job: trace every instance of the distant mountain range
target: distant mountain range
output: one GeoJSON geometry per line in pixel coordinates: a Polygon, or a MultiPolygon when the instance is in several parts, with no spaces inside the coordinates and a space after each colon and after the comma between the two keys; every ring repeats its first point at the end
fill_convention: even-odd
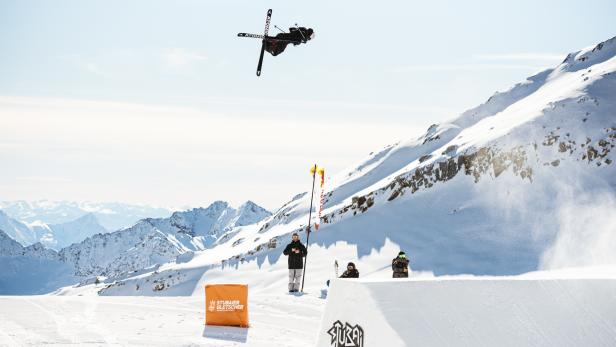
{"type": "Polygon", "coordinates": [[[26,223],[41,222],[47,224],[61,224],[73,221],[87,214],[91,214],[95,216],[99,224],[109,231],[114,231],[126,227],[132,226],[138,221],[144,218],[168,217],[173,211],[167,208],[121,203],[104,203],[42,200],[34,201],[21,201],[0,201],[0,209],[13,218],[26,223]]]}
{"type": "MultiPolygon", "coordinates": [[[[94,214],[89,213],[73,221],[61,224],[51,225],[36,223],[24,224],[10,217],[0,210],[0,265],[5,269],[11,269],[4,276],[0,276],[0,294],[7,292],[2,289],[17,285],[9,282],[24,270],[35,271],[30,267],[38,264],[57,275],[53,283],[79,281],[92,276],[114,277],[175,260],[178,256],[206,249],[220,241],[221,236],[246,225],[253,224],[272,214],[249,200],[237,209],[222,201],[216,201],[208,207],[173,213],[170,218],[145,218],[130,227],[113,232],[108,232],[99,225],[94,214]],[[56,272],[58,268],[64,269],[61,273],[56,272]]],[[[50,279],[46,276],[40,276],[42,283],[33,279],[24,283],[21,287],[22,293],[38,293],[40,288],[48,288],[47,283],[50,279]]]]}
{"type": "Polygon", "coordinates": [[[85,239],[96,234],[109,232],[105,228],[100,225],[95,215],[90,212],[72,221],[59,224],[49,224],[39,221],[28,223],[24,223],[8,216],[4,211],[0,210],[0,230],[3,230],[10,237],[24,246],[28,246],[34,244],[39,243],[45,247],[58,250],[73,243],[80,242],[85,239]]]}

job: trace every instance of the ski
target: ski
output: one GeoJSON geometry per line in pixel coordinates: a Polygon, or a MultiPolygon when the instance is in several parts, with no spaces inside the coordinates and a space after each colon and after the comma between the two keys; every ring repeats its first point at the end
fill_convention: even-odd
{"type": "Polygon", "coordinates": [[[257,38],[263,39],[265,37],[262,35],[246,33],[238,33],[237,36],[240,37],[257,38]]]}
{"type": "Polygon", "coordinates": [[[275,37],[255,34],[245,33],[238,33],[238,37],[255,38],[261,39],[266,41],[270,41],[287,42],[299,44],[303,42],[295,40],[279,39],[275,37]]]}
{"type": "Polygon", "coordinates": [[[338,278],[338,271],[339,267],[338,262],[336,259],[334,264],[335,270],[335,278],[338,278]]]}
{"type": "Polygon", "coordinates": [[[260,53],[259,61],[258,63],[256,75],[259,76],[260,76],[261,72],[263,59],[264,55],[265,47],[265,41],[262,42],[262,47],[260,53]]]}
{"type": "MultiPolygon", "coordinates": [[[[261,72],[264,54],[265,49],[266,41],[264,38],[262,41],[262,46],[259,59],[257,70],[257,73],[256,71],[257,76],[260,76],[261,72]]],[[[267,13],[265,27],[264,33],[263,37],[267,37],[272,13],[272,9],[269,9],[267,13]]]]}

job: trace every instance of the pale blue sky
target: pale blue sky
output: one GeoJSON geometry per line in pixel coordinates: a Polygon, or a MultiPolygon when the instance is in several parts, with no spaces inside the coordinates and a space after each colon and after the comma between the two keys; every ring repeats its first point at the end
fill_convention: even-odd
{"type": "Polygon", "coordinates": [[[356,162],[368,153],[399,140],[416,136],[430,124],[449,119],[544,68],[555,66],[568,53],[616,36],[616,1],[436,1],[428,2],[404,1],[371,2],[363,1],[101,1],[24,1],[0,1],[0,119],[4,125],[0,131],[0,199],[42,199],[109,200],[170,205],[203,205],[220,198],[238,204],[249,198],[273,209],[309,185],[306,169],[315,160],[334,173],[356,162]],[[298,23],[315,29],[316,38],[308,44],[290,48],[277,58],[266,55],[261,78],[254,76],[261,42],[236,37],[237,32],[262,33],[266,9],[273,8],[273,23],[283,28],[298,23]]]}

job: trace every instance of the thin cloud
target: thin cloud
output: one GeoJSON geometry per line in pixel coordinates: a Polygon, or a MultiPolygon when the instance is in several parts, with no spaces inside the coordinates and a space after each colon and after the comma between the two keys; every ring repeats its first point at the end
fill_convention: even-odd
{"type": "Polygon", "coordinates": [[[64,183],[71,182],[71,180],[67,178],[63,177],[51,176],[26,176],[22,177],[17,177],[16,180],[19,181],[35,182],[48,183],[64,183]]]}
{"type": "Polygon", "coordinates": [[[98,65],[99,64],[97,64],[93,62],[87,62],[83,64],[83,68],[88,71],[92,73],[100,76],[104,76],[105,75],[98,65]]]}
{"type": "Polygon", "coordinates": [[[399,67],[392,70],[395,72],[416,72],[431,71],[435,72],[458,71],[475,71],[498,70],[521,70],[536,71],[545,68],[537,65],[515,64],[428,64],[426,65],[411,65],[399,67]]]}
{"type": "Polygon", "coordinates": [[[47,98],[0,96],[2,115],[0,138],[4,144],[23,143],[27,146],[18,150],[1,150],[6,168],[1,184],[9,185],[0,191],[6,199],[28,199],[44,196],[58,196],[81,200],[93,197],[97,200],[137,200],[168,204],[186,201],[199,201],[204,195],[236,201],[267,192],[264,204],[275,206],[287,200],[289,191],[297,190],[295,176],[290,178],[289,172],[302,172],[316,158],[333,172],[343,169],[371,151],[400,139],[414,138],[425,129],[425,124],[408,119],[403,122],[384,121],[384,117],[372,117],[360,122],[355,118],[332,116],[329,122],[316,122],[313,117],[289,117],[272,120],[246,114],[232,119],[225,115],[213,114],[206,108],[197,109],[101,101],[73,100],[47,98]],[[156,190],[151,186],[165,182],[165,190],[156,190]],[[247,179],[246,172],[254,173],[247,179]]]}
{"type": "Polygon", "coordinates": [[[503,61],[558,61],[563,60],[566,54],[554,53],[536,53],[528,52],[526,53],[516,53],[494,54],[483,54],[475,55],[474,58],[480,60],[503,61]]]}
{"type": "Polygon", "coordinates": [[[169,48],[164,52],[163,56],[165,64],[168,68],[176,69],[183,68],[190,65],[194,63],[203,61],[208,58],[204,55],[189,51],[183,48],[169,48]]]}
{"type": "Polygon", "coordinates": [[[98,63],[91,59],[77,54],[69,55],[60,57],[81,70],[91,73],[98,76],[104,76],[108,75],[100,67],[98,63]]]}

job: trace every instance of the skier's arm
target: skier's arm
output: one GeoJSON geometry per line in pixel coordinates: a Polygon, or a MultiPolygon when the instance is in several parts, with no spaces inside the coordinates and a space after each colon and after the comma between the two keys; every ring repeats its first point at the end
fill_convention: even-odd
{"type": "Polygon", "coordinates": [[[301,248],[301,253],[304,258],[307,254],[307,250],[306,247],[302,244],[300,248],[301,248]]]}
{"type": "Polygon", "coordinates": [[[285,255],[289,255],[291,250],[291,244],[288,244],[284,250],[283,253],[285,255]]]}

